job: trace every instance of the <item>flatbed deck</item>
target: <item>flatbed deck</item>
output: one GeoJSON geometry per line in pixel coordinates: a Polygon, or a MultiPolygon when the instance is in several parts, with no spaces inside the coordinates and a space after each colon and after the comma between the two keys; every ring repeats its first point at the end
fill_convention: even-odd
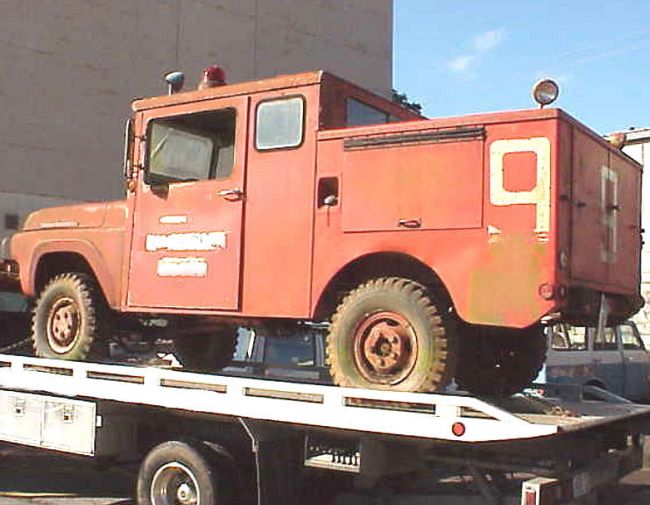
{"type": "Polygon", "coordinates": [[[464,394],[431,394],[390,392],[216,375],[158,368],[43,359],[0,354],[0,389],[48,393],[68,397],[146,405],[206,414],[254,419],[310,427],[325,428],[442,441],[458,441],[470,443],[523,440],[585,430],[611,423],[647,419],[650,423],[650,405],[640,405],[622,401],[618,403],[598,401],[564,401],[559,398],[544,398],[534,395],[517,395],[508,399],[477,398],[464,394]]]}

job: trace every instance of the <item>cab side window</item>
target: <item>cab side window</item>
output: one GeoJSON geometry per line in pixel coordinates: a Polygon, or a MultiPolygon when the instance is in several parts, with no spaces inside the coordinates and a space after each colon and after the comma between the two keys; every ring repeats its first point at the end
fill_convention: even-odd
{"type": "Polygon", "coordinates": [[[590,330],[594,336],[594,342],[593,347],[594,351],[607,351],[618,350],[618,346],[617,342],[615,329],[611,327],[606,327],[600,337],[597,334],[596,328],[590,328],[590,330]]]}
{"type": "Polygon", "coordinates": [[[231,175],[234,164],[236,113],[235,109],[225,109],[223,110],[206,112],[153,120],[148,128],[147,173],[147,184],[182,182],[226,178],[231,175]]]}
{"type": "Polygon", "coordinates": [[[315,343],[313,334],[302,335],[283,337],[277,337],[271,336],[267,337],[264,361],[269,365],[276,366],[299,367],[311,367],[315,366],[315,343]]]}
{"type": "Polygon", "coordinates": [[[586,328],[573,326],[565,323],[560,323],[550,327],[551,335],[551,348],[555,350],[574,351],[585,350],[587,349],[586,338],[586,328]]]}

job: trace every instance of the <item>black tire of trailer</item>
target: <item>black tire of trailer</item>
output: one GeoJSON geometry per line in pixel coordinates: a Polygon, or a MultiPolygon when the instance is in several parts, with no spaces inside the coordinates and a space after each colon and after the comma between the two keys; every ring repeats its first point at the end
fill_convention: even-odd
{"type": "Polygon", "coordinates": [[[420,283],[401,277],[381,277],[366,282],[350,292],[341,302],[332,318],[327,341],[327,362],[334,382],[341,386],[400,391],[428,392],[443,389],[453,377],[455,362],[455,334],[452,322],[434,303],[440,303],[433,292],[420,283]],[[396,362],[392,369],[389,365],[396,362]]]}
{"type": "Polygon", "coordinates": [[[40,357],[82,361],[91,356],[101,357],[107,354],[111,326],[110,319],[110,312],[99,288],[93,278],[85,273],[70,272],[54,276],[43,288],[34,306],[32,320],[32,339],[35,355],[40,357]]]}
{"type": "Polygon", "coordinates": [[[183,503],[199,503],[203,505],[215,505],[224,503],[222,489],[224,480],[220,474],[218,465],[214,463],[214,455],[206,446],[199,442],[173,440],[164,442],[154,447],[147,455],[140,466],[137,482],[136,496],[138,505],[155,505],[183,503]]]}

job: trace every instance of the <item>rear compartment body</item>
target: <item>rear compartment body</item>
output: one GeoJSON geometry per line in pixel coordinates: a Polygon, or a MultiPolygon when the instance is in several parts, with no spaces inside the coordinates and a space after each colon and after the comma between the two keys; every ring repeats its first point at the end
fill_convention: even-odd
{"type": "Polygon", "coordinates": [[[592,320],[597,316],[600,293],[606,294],[615,317],[626,317],[640,308],[639,283],[641,234],[640,223],[641,166],[567,114],[557,108],[471,116],[324,132],[319,133],[318,156],[318,178],[341,177],[340,207],[317,210],[315,232],[314,288],[332,276],[332,270],[355,260],[361,255],[388,251],[413,258],[434,271],[446,288],[461,319],[471,323],[525,328],[551,313],[572,320],[592,320]]]}

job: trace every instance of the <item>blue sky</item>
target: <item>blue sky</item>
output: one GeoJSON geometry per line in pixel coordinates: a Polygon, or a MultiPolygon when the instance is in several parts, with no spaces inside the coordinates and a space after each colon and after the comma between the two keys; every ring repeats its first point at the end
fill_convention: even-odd
{"type": "Polygon", "coordinates": [[[430,117],[461,115],[469,113],[527,108],[534,106],[529,89],[539,77],[552,77],[560,83],[561,94],[556,104],[602,134],[631,127],[649,127],[650,120],[650,0],[637,0],[632,2],[571,0],[560,1],[498,0],[395,0],[394,67],[394,87],[424,106],[424,114],[430,117]]]}

